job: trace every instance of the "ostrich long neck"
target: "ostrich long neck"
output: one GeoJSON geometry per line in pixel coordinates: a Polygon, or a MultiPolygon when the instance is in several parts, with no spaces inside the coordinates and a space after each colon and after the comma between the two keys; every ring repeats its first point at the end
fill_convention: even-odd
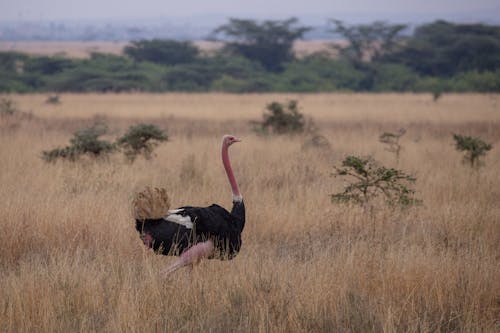
{"type": "Polygon", "coordinates": [[[232,189],[233,197],[233,201],[237,202],[241,202],[242,201],[242,197],[239,190],[231,165],[229,158],[228,151],[228,145],[227,145],[223,143],[222,148],[222,159],[225,170],[232,189]]]}

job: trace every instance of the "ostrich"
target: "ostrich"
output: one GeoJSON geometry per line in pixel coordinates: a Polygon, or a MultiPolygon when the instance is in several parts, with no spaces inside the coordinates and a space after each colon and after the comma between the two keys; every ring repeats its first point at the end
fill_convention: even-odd
{"type": "Polygon", "coordinates": [[[241,140],[231,135],[224,135],[222,142],[222,161],[233,193],[233,206],[231,212],[216,204],[206,207],[200,207],[186,206],[171,210],[164,216],[160,218],[136,218],[136,228],[145,246],[152,249],[159,254],[180,256],[177,260],[164,271],[164,275],[168,275],[182,267],[197,264],[202,258],[233,259],[241,248],[241,236],[245,223],[245,206],[232,170],[228,154],[228,149],[232,144],[241,140]]]}

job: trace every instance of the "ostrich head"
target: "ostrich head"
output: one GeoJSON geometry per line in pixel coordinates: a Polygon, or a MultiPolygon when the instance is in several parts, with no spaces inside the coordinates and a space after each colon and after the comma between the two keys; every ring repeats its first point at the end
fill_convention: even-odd
{"type": "Polygon", "coordinates": [[[232,135],[224,135],[223,140],[223,146],[229,147],[231,145],[236,142],[241,142],[241,139],[238,138],[232,135]]]}

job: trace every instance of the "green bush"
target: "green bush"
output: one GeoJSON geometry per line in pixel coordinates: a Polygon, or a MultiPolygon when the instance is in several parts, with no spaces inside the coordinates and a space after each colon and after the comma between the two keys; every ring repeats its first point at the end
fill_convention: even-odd
{"type": "Polygon", "coordinates": [[[126,156],[130,161],[134,161],[137,156],[142,155],[147,159],[151,158],[154,148],[161,142],[168,141],[168,135],[163,131],[154,125],[150,124],[138,124],[130,127],[128,131],[116,141],[117,145],[123,149],[126,156]]]}
{"type": "Polygon", "coordinates": [[[452,77],[462,72],[478,71],[483,72],[493,72],[499,69],[500,59],[500,29],[496,26],[491,26],[480,24],[456,24],[440,20],[417,27],[413,34],[399,50],[385,57],[386,61],[403,64],[413,69],[421,75],[443,77],[452,77]]]}
{"type": "Polygon", "coordinates": [[[456,134],[453,134],[453,138],[455,141],[455,146],[456,150],[464,153],[463,160],[464,163],[468,163],[472,168],[481,166],[484,163],[479,159],[483,156],[485,156],[488,151],[492,149],[492,145],[485,142],[478,137],[464,136],[456,134]]]}
{"type": "Polygon", "coordinates": [[[278,102],[273,102],[267,105],[266,108],[267,112],[264,113],[262,122],[254,122],[256,133],[269,134],[269,133],[276,134],[295,134],[304,132],[305,123],[304,116],[299,112],[297,100],[290,100],[286,105],[278,102]]]}
{"type": "Polygon", "coordinates": [[[400,170],[383,166],[370,157],[365,158],[354,156],[347,156],[343,161],[341,167],[335,167],[335,177],[347,177],[350,179],[348,184],[342,192],[330,195],[332,202],[339,203],[352,203],[361,205],[365,205],[375,200],[381,196],[389,206],[407,206],[420,203],[420,200],[413,197],[415,192],[409,185],[415,182],[416,178],[407,174],[400,170]]]}
{"type": "Polygon", "coordinates": [[[58,148],[51,150],[42,152],[42,158],[48,162],[54,162],[58,159],[73,161],[77,160],[83,156],[88,156],[92,158],[104,158],[116,150],[116,146],[114,144],[104,140],[100,140],[99,137],[103,135],[107,132],[107,126],[100,124],[95,124],[94,126],[75,132],[73,138],[70,139],[70,145],[63,148],[58,148]]]}

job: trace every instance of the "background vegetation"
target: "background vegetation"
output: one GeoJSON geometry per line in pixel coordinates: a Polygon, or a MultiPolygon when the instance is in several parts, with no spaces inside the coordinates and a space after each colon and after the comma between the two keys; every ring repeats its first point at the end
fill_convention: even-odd
{"type": "Polygon", "coordinates": [[[435,104],[429,94],[250,94],[135,94],[60,94],[60,105],[46,104],[46,94],[10,95],[18,112],[0,117],[0,312],[0,332],[237,332],[498,332],[499,256],[500,149],[499,103],[497,94],[446,94],[435,104]],[[230,149],[233,166],[248,209],[242,252],[231,262],[205,261],[191,273],[186,269],[166,280],[160,278],[160,272],[172,259],[147,252],[134,229],[130,206],[133,193],[147,185],[167,188],[174,207],[187,204],[231,206],[231,193],[220,159],[220,136],[227,132],[239,135],[244,141],[230,149]],[[397,168],[417,177],[412,187],[423,204],[400,211],[381,203],[369,215],[363,207],[333,204],[330,195],[344,190],[343,178],[330,176],[347,156],[372,156],[384,166],[395,167],[395,156],[378,140],[381,133],[395,131],[406,128],[397,168]],[[45,163],[40,157],[41,151],[67,144],[77,130],[94,124],[96,119],[107,119],[108,131],[103,140],[114,139],[142,120],[168,130],[169,142],[156,146],[154,160],[139,158],[132,164],[116,153],[105,160],[84,159],[80,162],[45,163]],[[312,117],[331,146],[304,146],[306,135],[255,135],[249,122],[261,119],[267,105],[272,101],[298,100],[303,116],[312,117]],[[456,150],[451,133],[481,138],[494,146],[483,158],[486,167],[473,171],[456,150]],[[31,118],[20,116],[31,109],[31,118]]]}
{"type": "Polygon", "coordinates": [[[383,22],[361,25],[349,25],[333,19],[328,22],[332,38],[340,39],[348,43],[332,43],[331,48],[338,53],[320,52],[297,58],[292,49],[293,43],[303,38],[309,27],[303,26],[294,17],[286,20],[257,22],[253,20],[233,19],[213,31],[211,37],[224,43],[224,48],[214,52],[202,52],[190,42],[171,40],[144,40],[134,41],[124,49],[124,55],[92,54],[89,59],[72,59],[59,56],[31,56],[15,52],[0,52],[0,92],[62,92],[181,91],[192,92],[217,91],[241,93],[246,92],[408,91],[433,93],[474,91],[479,92],[500,92],[500,27],[481,24],[457,24],[439,21],[419,26],[410,35],[406,25],[393,25],[383,22]]]}

